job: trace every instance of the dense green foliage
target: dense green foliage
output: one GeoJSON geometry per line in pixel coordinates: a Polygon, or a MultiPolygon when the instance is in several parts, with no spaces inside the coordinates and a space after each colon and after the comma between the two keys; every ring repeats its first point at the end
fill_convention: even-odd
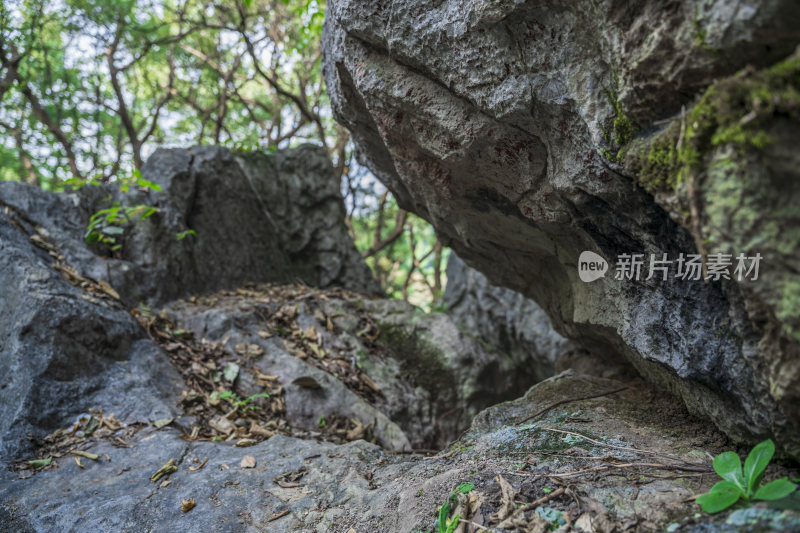
{"type": "MultiPolygon", "coordinates": [[[[403,215],[398,235],[378,252],[370,251],[379,220],[398,220],[400,211],[372,176],[353,162],[348,133],[333,120],[322,76],[320,41],[325,5],[322,0],[9,0],[0,7],[0,180],[22,180],[53,191],[89,183],[114,183],[138,170],[157,146],[187,146],[195,144],[221,144],[236,150],[271,150],[308,142],[325,146],[347,202],[348,222],[360,247],[389,295],[408,297],[424,306],[436,300],[441,292],[441,249],[430,227],[420,219],[403,215]]],[[[113,204],[93,218],[86,238],[115,246],[114,236],[147,208],[131,213],[113,204]]],[[[383,225],[376,235],[384,236],[383,225]]]]}

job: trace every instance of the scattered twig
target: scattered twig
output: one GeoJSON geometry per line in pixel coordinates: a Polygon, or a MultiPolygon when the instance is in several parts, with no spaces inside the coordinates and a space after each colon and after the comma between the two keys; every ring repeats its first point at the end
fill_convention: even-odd
{"type": "Polygon", "coordinates": [[[286,509],[278,513],[273,514],[268,520],[267,518],[267,522],[271,522],[277,520],[290,513],[290,509],[286,509]]]}
{"type": "Polygon", "coordinates": [[[459,451],[459,448],[455,448],[441,455],[437,455],[429,457],[424,458],[426,459],[444,459],[449,457],[453,455],[459,451]]]}
{"type": "MultiPolygon", "coordinates": [[[[594,472],[598,472],[616,469],[625,469],[638,467],[642,468],[654,468],[666,470],[678,470],[692,472],[699,472],[698,468],[690,466],[672,465],[667,465],[660,463],[622,463],[618,464],[608,464],[579,470],[568,472],[552,474],[530,474],[530,477],[537,478],[541,477],[556,478],[565,478],[572,477],[594,472]]],[[[660,477],[659,475],[643,473],[641,475],[653,477],[660,477]]],[[[705,471],[703,473],[698,475],[704,475],[705,471]]]]}
{"type": "Polygon", "coordinates": [[[431,449],[417,448],[419,449],[401,450],[395,451],[385,450],[387,454],[394,455],[402,455],[423,454],[430,455],[435,454],[439,452],[439,450],[431,449]]]}
{"type": "Polygon", "coordinates": [[[459,522],[462,523],[466,524],[471,525],[477,528],[478,533],[479,533],[483,531],[487,531],[491,533],[494,533],[496,530],[491,529],[472,521],[463,519],[459,519],[459,522]]]}
{"type": "Polygon", "coordinates": [[[523,419],[516,423],[517,427],[527,421],[537,417],[542,414],[558,406],[568,403],[596,398],[613,394],[627,389],[629,387],[625,386],[614,390],[591,395],[576,398],[561,400],[550,405],[523,419]]]}
{"type": "Polygon", "coordinates": [[[632,452],[657,456],[697,467],[705,469],[704,471],[710,471],[711,469],[709,465],[702,463],[691,462],[676,456],[659,452],[638,449],[630,447],[617,446],[592,439],[584,435],[575,432],[544,427],[539,429],[567,434],[579,437],[587,441],[600,446],[632,452]]]}
{"type": "Polygon", "coordinates": [[[565,493],[566,489],[565,487],[561,487],[548,494],[520,508],[517,512],[526,512],[547,502],[560,496],[565,493]]]}

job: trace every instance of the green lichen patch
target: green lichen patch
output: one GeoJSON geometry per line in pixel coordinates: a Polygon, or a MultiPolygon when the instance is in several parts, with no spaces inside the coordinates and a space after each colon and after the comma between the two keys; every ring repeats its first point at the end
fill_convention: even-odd
{"type": "MultiPolygon", "coordinates": [[[[623,147],[629,144],[633,138],[636,129],[635,126],[627,116],[620,102],[618,93],[615,88],[605,88],[603,92],[614,111],[614,117],[610,128],[607,129],[601,128],[601,132],[605,141],[609,149],[601,149],[602,155],[611,161],[618,161],[623,147]]],[[[615,81],[618,85],[618,81],[615,75],[615,81]]]]}
{"type": "Polygon", "coordinates": [[[691,172],[701,172],[709,153],[718,147],[735,146],[737,156],[745,156],[748,152],[764,150],[773,141],[766,131],[777,116],[800,121],[800,57],[792,57],[769,68],[758,72],[743,71],[710,87],[687,115],[674,121],[662,132],[647,141],[633,143],[622,151],[620,156],[626,168],[643,188],[652,193],[674,191],[691,172]]]}

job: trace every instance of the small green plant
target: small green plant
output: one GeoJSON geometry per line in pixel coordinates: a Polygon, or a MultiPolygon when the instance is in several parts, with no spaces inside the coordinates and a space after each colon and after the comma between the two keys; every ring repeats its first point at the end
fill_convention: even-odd
{"type": "Polygon", "coordinates": [[[317,424],[320,429],[324,429],[327,425],[327,422],[325,417],[324,416],[320,416],[317,424]]]}
{"type": "MultiPolygon", "coordinates": [[[[111,251],[121,250],[122,244],[116,241],[125,232],[125,225],[133,221],[146,219],[159,211],[156,207],[146,205],[124,206],[118,201],[114,201],[109,208],[102,209],[93,214],[90,218],[85,239],[87,243],[101,243],[111,245],[111,251]]],[[[129,192],[132,187],[144,191],[151,190],[157,192],[161,192],[161,187],[157,184],[143,178],[139,170],[135,170],[128,176],[120,177],[114,182],[121,192],[129,192]]],[[[76,189],[88,184],[96,186],[102,184],[93,178],[84,181],[80,180],[76,183],[70,183],[71,188],[76,189]]],[[[104,201],[111,201],[112,197],[108,196],[104,201]]]]}
{"type": "Polygon", "coordinates": [[[189,229],[181,232],[176,233],[176,240],[179,241],[184,240],[186,237],[191,236],[195,236],[196,238],[196,233],[193,229],[189,229]]]}
{"type": "Polygon", "coordinates": [[[437,521],[439,533],[453,533],[459,524],[460,518],[460,514],[456,514],[452,519],[448,519],[452,506],[456,505],[457,499],[459,493],[466,494],[470,492],[474,489],[474,484],[470,483],[461,483],[449,496],[442,506],[440,507],[437,521]]]}
{"type": "Polygon", "coordinates": [[[751,499],[769,501],[782,499],[795,491],[796,485],[786,478],[778,479],[760,487],[765,470],[775,451],[773,440],[769,439],[760,443],[753,448],[746,459],[743,469],[738,455],[731,451],[721,453],[713,461],[714,470],[724,479],[715,484],[709,492],[698,497],[696,501],[706,513],[717,513],[733,505],[741,499],[749,502],[751,499]]]}
{"type": "Polygon", "coordinates": [[[156,192],[161,192],[161,186],[156,183],[143,178],[141,173],[138,169],[134,169],[131,174],[117,179],[116,182],[122,192],[128,192],[133,187],[143,191],[152,190],[156,192]]]}
{"type": "Polygon", "coordinates": [[[244,399],[240,398],[235,392],[228,390],[219,394],[219,398],[228,401],[234,408],[239,409],[245,412],[251,410],[259,410],[261,407],[250,404],[257,398],[268,398],[271,396],[267,393],[260,393],[254,394],[244,399]]]}
{"type": "Polygon", "coordinates": [[[99,243],[110,244],[113,251],[119,250],[123,245],[117,242],[117,238],[124,233],[124,226],[132,221],[145,219],[157,212],[157,208],[145,205],[129,206],[123,206],[118,202],[113,202],[111,207],[97,211],[90,218],[85,239],[87,243],[99,243]]]}

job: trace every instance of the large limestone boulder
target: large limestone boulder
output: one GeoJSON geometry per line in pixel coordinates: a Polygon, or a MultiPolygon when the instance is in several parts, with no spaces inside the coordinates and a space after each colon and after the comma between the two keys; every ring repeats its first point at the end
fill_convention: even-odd
{"type": "Polygon", "coordinates": [[[797,61],[783,61],[800,42],[800,5],[790,0],[748,4],[723,1],[635,2],[460,2],[339,0],[328,3],[324,37],[324,70],[336,118],[350,129],[363,160],[395,194],[401,206],[430,220],[441,238],[469,265],[485,273],[491,282],[514,289],[535,300],[549,315],[557,331],[607,359],[625,359],[652,382],[679,395],[692,411],[706,416],[734,438],[748,441],[774,435],[792,455],[800,455],[800,416],[796,393],[800,388],[796,305],[792,287],[797,287],[797,210],[796,119],[797,61]],[[719,252],[763,256],[761,281],[659,279],[615,280],[613,264],[619,254],[704,254],[719,252]],[[703,105],[710,113],[691,115],[694,103],[716,79],[731,77],[725,84],[741,87],[750,74],[735,74],[747,66],[766,82],[733,92],[736,98],[703,105]],[[579,280],[577,265],[582,251],[593,251],[612,263],[610,273],[590,284],[579,280]],[[653,183],[690,184],[692,195],[671,187],[655,201],[653,183]],[[717,122],[713,114],[728,109],[733,114],[717,122]],[[673,132],[664,145],[663,128],[673,132]]]}

